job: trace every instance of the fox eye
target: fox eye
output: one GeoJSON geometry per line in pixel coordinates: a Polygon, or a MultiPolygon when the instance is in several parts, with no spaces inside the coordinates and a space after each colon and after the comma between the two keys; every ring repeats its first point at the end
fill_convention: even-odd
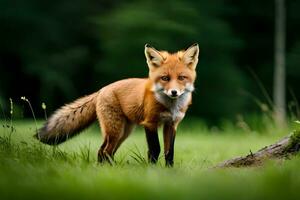
{"type": "Polygon", "coordinates": [[[168,76],[162,76],[161,79],[163,81],[170,81],[170,77],[168,76]]]}
{"type": "Polygon", "coordinates": [[[186,77],[184,76],[178,76],[178,80],[182,81],[186,79],[186,77]]]}

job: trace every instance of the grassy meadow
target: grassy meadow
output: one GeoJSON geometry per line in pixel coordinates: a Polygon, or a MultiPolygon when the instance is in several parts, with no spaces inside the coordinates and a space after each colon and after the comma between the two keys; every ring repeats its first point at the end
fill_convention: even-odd
{"type": "MultiPolygon", "coordinates": [[[[300,156],[284,162],[270,161],[265,166],[240,169],[213,169],[212,167],[220,162],[233,157],[247,154],[274,142],[290,132],[289,129],[281,130],[271,127],[258,131],[248,130],[232,125],[228,125],[221,128],[208,128],[199,121],[186,119],[184,123],[179,128],[175,144],[175,163],[174,168],[164,168],[164,159],[161,155],[158,165],[149,165],[146,161],[146,142],[143,130],[137,127],[120,148],[115,157],[116,162],[113,166],[97,164],[96,159],[97,152],[102,140],[98,125],[93,125],[78,136],[56,147],[41,144],[32,137],[36,128],[34,121],[13,121],[13,130],[2,121],[0,131],[0,199],[149,199],[295,199],[299,197],[300,177],[299,169],[300,161],[300,156]]],[[[37,127],[41,126],[42,122],[38,122],[37,127]]]]}

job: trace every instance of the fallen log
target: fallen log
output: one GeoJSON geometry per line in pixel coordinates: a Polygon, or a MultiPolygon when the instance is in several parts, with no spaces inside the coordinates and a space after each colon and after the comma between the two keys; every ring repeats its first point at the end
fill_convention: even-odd
{"type": "Polygon", "coordinates": [[[234,167],[238,167],[257,166],[262,165],[266,160],[273,159],[288,159],[292,156],[296,154],[300,151],[300,131],[294,131],[294,132],[275,143],[265,147],[261,149],[254,153],[250,152],[251,153],[246,156],[233,158],[225,161],[221,163],[216,166],[217,168],[234,167]]]}

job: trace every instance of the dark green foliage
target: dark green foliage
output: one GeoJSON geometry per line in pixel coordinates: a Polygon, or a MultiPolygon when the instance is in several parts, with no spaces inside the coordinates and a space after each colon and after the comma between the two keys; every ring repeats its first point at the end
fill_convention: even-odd
{"type": "Polygon", "coordinates": [[[286,146],[286,151],[289,153],[297,153],[299,151],[300,147],[300,131],[298,130],[296,130],[292,133],[290,141],[287,147],[286,146]]]}
{"type": "MultiPolygon", "coordinates": [[[[45,115],[40,107],[41,102],[46,102],[48,112],[52,112],[57,107],[82,95],[90,93],[105,85],[122,78],[147,76],[147,68],[143,52],[145,43],[149,43],[158,49],[173,51],[185,48],[195,42],[200,43],[200,57],[194,102],[190,114],[210,120],[220,119],[229,117],[233,118],[238,114],[259,111],[258,107],[246,93],[250,93],[264,102],[266,101],[248,69],[251,68],[262,80],[270,94],[272,90],[274,6],[272,2],[268,1],[216,1],[177,0],[155,1],[146,0],[118,1],[101,0],[79,1],[64,0],[58,1],[16,0],[18,1],[2,0],[0,4],[1,9],[0,16],[1,29],[0,34],[0,65],[1,69],[0,78],[0,104],[8,110],[7,98],[17,99],[25,95],[31,102],[39,117],[45,115]]],[[[300,93],[297,89],[299,74],[299,12],[300,4],[296,1],[287,1],[287,80],[294,97],[287,97],[295,103],[300,93]]],[[[30,116],[30,112],[25,112],[25,116],[30,116]]]]}
{"type": "Polygon", "coordinates": [[[159,3],[155,1],[145,1],[137,3],[135,2],[129,4],[125,4],[119,7],[105,16],[101,16],[94,21],[100,22],[100,30],[106,30],[101,36],[101,44],[104,48],[104,54],[98,65],[96,66],[99,76],[105,74],[103,81],[108,82],[113,76],[115,80],[123,78],[135,76],[147,76],[147,68],[143,52],[144,43],[149,43],[159,49],[166,49],[174,52],[187,47],[197,41],[200,46],[200,60],[198,66],[198,79],[196,85],[196,89],[192,114],[205,116],[206,118],[227,117],[233,113],[241,111],[245,103],[245,101],[238,91],[246,87],[246,79],[243,73],[234,65],[234,53],[242,46],[242,41],[233,35],[228,23],[217,15],[221,7],[225,7],[223,3],[219,2],[212,7],[205,2],[199,3],[194,3],[187,1],[166,1],[159,3]]]}

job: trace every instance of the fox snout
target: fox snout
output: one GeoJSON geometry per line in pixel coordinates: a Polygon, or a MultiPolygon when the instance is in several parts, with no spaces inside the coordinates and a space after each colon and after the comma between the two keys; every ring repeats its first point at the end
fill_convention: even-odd
{"type": "Polygon", "coordinates": [[[194,91],[194,87],[192,83],[186,83],[184,87],[184,88],[173,87],[168,89],[164,89],[163,92],[166,95],[170,98],[175,99],[179,97],[185,93],[189,93],[194,91]]]}
{"type": "Polygon", "coordinates": [[[169,97],[173,99],[175,99],[182,95],[184,92],[184,91],[185,90],[181,91],[180,90],[176,88],[172,88],[168,90],[164,90],[164,93],[169,97]]]}
{"type": "Polygon", "coordinates": [[[177,95],[177,90],[171,90],[171,93],[172,97],[176,97],[177,95]]]}
{"type": "Polygon", "coordinates": [[[182,89],[174,87],[172,88],[164,88],[161,84],[157,83],[159,84],[155,84],[154,88],[153,86],[153,91],[158,95],[165,95],[170,98],[172,99],[176,99],[183,95],[185,93],[189,93],[193,92],[194,88],[193,84],[187,83],[183,89],[182,89]]]}

